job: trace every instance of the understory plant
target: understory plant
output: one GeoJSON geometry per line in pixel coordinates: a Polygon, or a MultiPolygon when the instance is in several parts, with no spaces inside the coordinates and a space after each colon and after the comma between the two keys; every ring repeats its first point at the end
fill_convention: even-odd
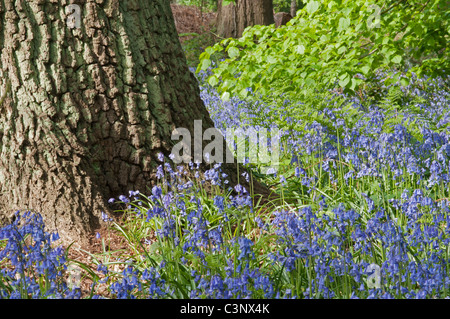
{"type": "MultiPolygon", "coordinates": [[[[448,77],[429,81],[413,77],[407,87],[387,86],[381,89],[379,99],[372,101],[343,94],[322,104],[315,117],[285,118],[287,124],[281,128],[282,146],[277,170],[263,173],[259,163],[243,163],[247,170],[238,174],[242,181],[257,178],[281,198],[275,202],[253,203],[251,189],[229,183],[220,163],[213,163],[202,173],[196,163],[173,167],[170,157],[160,154],[157,182],[148,194],[134,190],[109,201],[123,216],[117,219],[104,215],[110,230],[123,237],[128,246],[118,259],[105,249],[102,253],[90,253],[92,264],[81,264],[84,278],[93,282],[88,292],[68,288],[69,276],[65,271],[68,264],[64,248],[57,246],[57,234],[47,234],[39,214],[27,213],[0,231],[1,298],[362,298],[449,298],[449,180],[450,160],[448,77]]],[[[200,77],[201,93],[217,128],[225,132],[227,127],[270,127],[274,122],[265,113],[277,112],[279,106],[240,100],[235,97],[225,100],[200,77]],[[258,107],[261,111],[258,120],[252,114],[258,107]]],[[[108,238],[98,239],[106,248],[108,238]]]]}

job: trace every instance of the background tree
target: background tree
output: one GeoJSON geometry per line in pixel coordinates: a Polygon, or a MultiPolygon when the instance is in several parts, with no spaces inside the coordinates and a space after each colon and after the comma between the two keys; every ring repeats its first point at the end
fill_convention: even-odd
{"type": "Polygon", "coordinates": [[[292,17],[295,17],[296,16],[297,8],[297,0],[291,0],[290,13],[292,17]]]}
{"type": "Polygon", "coordinates": [[[233,3],[227,4],[229,1],[225,3],[223,0],[219,0],[217,15],[217,32],[219,36],[227,38],[231,37],[238,38],[241,36],[245,28],[249,26],[260,25],[269,25],[274,23],[272,0],[237,0],[233,3]]]}
{"type": "Polygon", "coordinates": [[[108,212],[108,199],[135,189],[145,193],[155,180],[156,156],[160,152],[168,156],[174,143],[171,139],[172,130],[177,127],[185,127],[193,133],[194,120],[202,120],[205,129],[214,126],[199,94],[198,82],[188,68],[176,31],[169,0],[118,1],[101,2],[92,0],[77,1],[81,16],[79,28],[68,19],[77,19],[75,7],[67,7],[73,1],[19,1],[9,0],[0,2],[0,89],[10,88],[0,108],[0,205],[3,222],[17,209],[30,209],[40,212],[49,228],[56,228],[65,241],[86,242],[87,235],[101,224],[101,211],[108,212]]]}
{"type": "Polygon", "coordinates": [[[301,0],[273,0],[273,5],[275,12],[283,12],[290,13],[293,17],[296,14],[292,15],[292,6],[295,5],[297,10],[301,9],[304,5],[303,1],[301,0]]]}

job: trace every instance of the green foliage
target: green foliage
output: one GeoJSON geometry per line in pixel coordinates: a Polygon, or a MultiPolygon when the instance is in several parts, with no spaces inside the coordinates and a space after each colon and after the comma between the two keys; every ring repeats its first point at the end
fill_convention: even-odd
{"type": "Polygon", "coordinates": [[[423,140],[422,132],[420,128],[425,126],[435,132],[447,132],[449,125],[445,120],[445,114],[431,115],[423,110],[430,107],[429,103],[426,98],[419,96],[411,96],[410,90],[405,92],[400,85],[396,85],[390,87],[385,94],[381,97],[377,103],[378,106],[386,116],[386,120],[383,125],[383,132],[390,133],[394,132],[395,125],[402,124],[416,140],[421,141],[423,140]]]}
{"type": "MultiPolygon", "coordinates": [[[[314,92],[332,88],[337,84],[348,93],[354,93],[366,82],[375,82],[378,70],[404,70],[408,78],[413,72],[420,76],[427,74],[434,76],[445,73],[449,65],[448,52],[449,20],[450,10],[445,0],[426,1],[387,1],[381,6],[376,5],[375,1],[349,0],[335,1],[308,1],[305,7],[285,27],[277,28],[273,25],[248,28],[240,39],[227,39],[207,49],[200,57],[200,63],[197,70],[204,70],[210,66],[210,61],[217,52],[229,54],[227,58],[213,69],[213,82],[225,96],[238,95],[242,98],[246,98],[250,87],[257,98],[261,96],[267,99],[288,99],[294,102],[301,101],[302,95],[298,92],[308,87],[314,92]]],[[[400,81],[400,73],[392,72],[384,84],[388,85],[400,81]]],[[[404,79],[401,85],[406,85],[408,80],[404,79]]]]}
{"type": "MultiPolygon", "coordinates": [[[[273,7],[275,12],[290,12],[290,10],[291,0],[273,0],[273,7]]],[[[300,0],[297,0],[297,10],[301,9],[304,5],[304,2],[300,0]]]]}
{"type": "Polygon", "coordinates": [[[352,128],[360,120],[363,115],[362,110],[354,106],[350,103],[341,95],[324,91],[320,92],[316,92],[311,88],[306,88],[302,91],[298,92],[298,98],[301,102],[294,103],[275,99],[270,102],[277,106],[268,108],[262,116],[260,109],[249,110],[249,114],[243,117],[252,123],[263,127],[270,123],[274,124],[278,127],[286,130],[299,132],[301,136],[311,133],[309,126],[313,123],[317,123],[323,126],[333,135],[339,136],[343,133],[335,126],[338,120],[343,121],[347,127],[352,128]],[[334,109],[334,115],[337,117],[333,119],[325,115],[325,111],[334,109]],[[300,109],[301,112],[295,111],[300,109]]]}
{"type": "Polygon", "coordinates": [[[217,8],[217,0],[176,0],[178,1],[172,1],[177,3],[177,4],[189,6],[194,6],[206,8],[210,10],[214,10],[214,12],[217,8]]]}
{"type": "Polygon", "coordinates": [[[195,68],[200,62],[199,57],[206,47],[213,45],[217,42],[215,36],[211,33],[200,33],[202,34],[194,33],[184,33],[178,35],[182,41],[182,47],[186,56],[187,62],[189,67],[195,68]]]}

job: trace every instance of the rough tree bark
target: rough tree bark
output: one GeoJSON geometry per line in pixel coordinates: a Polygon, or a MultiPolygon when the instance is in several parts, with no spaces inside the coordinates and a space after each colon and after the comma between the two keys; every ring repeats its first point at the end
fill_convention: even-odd
{"type": "Polygon", "coordinates": [[[225,38],[232,37],[237,38],[241,37],[243,32],[246,27],[256,25],[269,25],[274,23],[273,10],[273,4],[272,0],[236,0],[236,3],[225,6],[222,6],[222,0],[219,0],[218,4],[217,19],[217,31],[218,35],[225,38]]]}
{"type": "Polygon", "coordinates": [[[11,88],[0,108],[0,214],[4,220],[18,209],[32,209],[41,213],[49,229],[57,229],[65,243],[75,241],[80,244],[87,243],[87,235],[102,224],[101,212],[109,212],[107,200],[135,189],[145,193],[155,180],[156,156],[160,151],[167,156],[176,142],[171,140],[172,129],[183,126],[193,132],[194,120],[203,120],[203,129],[214,126],[199,94],[198,82],[188,68],[176,31],[169,0],[109,0],[80,0],[75,2],[81,9],[81,28],[69,28],[68,18],[74,18],[75,11],[66,9],[74,1],[62,0],[6,0],[0,2],[0,91],[4,92],[8,84],[11,88]]]}

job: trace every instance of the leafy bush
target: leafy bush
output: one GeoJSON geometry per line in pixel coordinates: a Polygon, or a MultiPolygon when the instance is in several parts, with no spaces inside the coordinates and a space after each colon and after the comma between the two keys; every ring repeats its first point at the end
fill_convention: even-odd
{"type": "MultiPolygon", "coordinates": [[[[273,7],[275,12],[288,12],[289,14],[290,10],[291,0],[273,0],[273,7]]],[[[297,0],[297,8],[298,10],[302,8],[304,5],[303,1],[299,0],[297,0]]]]}
{"type": "Polygon", "coordinates": [[[384,78],[384,84],[389,85],[400,81],[405,87],[413,72],[420,77],[425,74],[434,75],[444,75],[449,65],[449,49],[447,45],[449,36],[449,8],[443,0],[428,1],[424,3],[420,1],[387,1],[380,7],[373,1],[308,1],[304,8],[284,27],[276,29],[274,25],[268,26],[255,26],[247,29],[241,39],[227,39],[208,48],[202,53],[197,71],[208,69],[217,52],[229,54],[227,59],[215,65],[209,83],[217,87],[224,94],[239,95],[240,98],[250,98],[249,89],[256,94],[255,98],[274,99],[280,101],[287,99],[293,102],[302,101],[302,90],[309,89],[313,92],[332,88],[337,84],[348,93],[357,91],[363,83],[377,81],[379,71],[389,71],[388,76],[384,78]],[[395,69],[405,71],[407,76],[403,77],[395,69]]]}

